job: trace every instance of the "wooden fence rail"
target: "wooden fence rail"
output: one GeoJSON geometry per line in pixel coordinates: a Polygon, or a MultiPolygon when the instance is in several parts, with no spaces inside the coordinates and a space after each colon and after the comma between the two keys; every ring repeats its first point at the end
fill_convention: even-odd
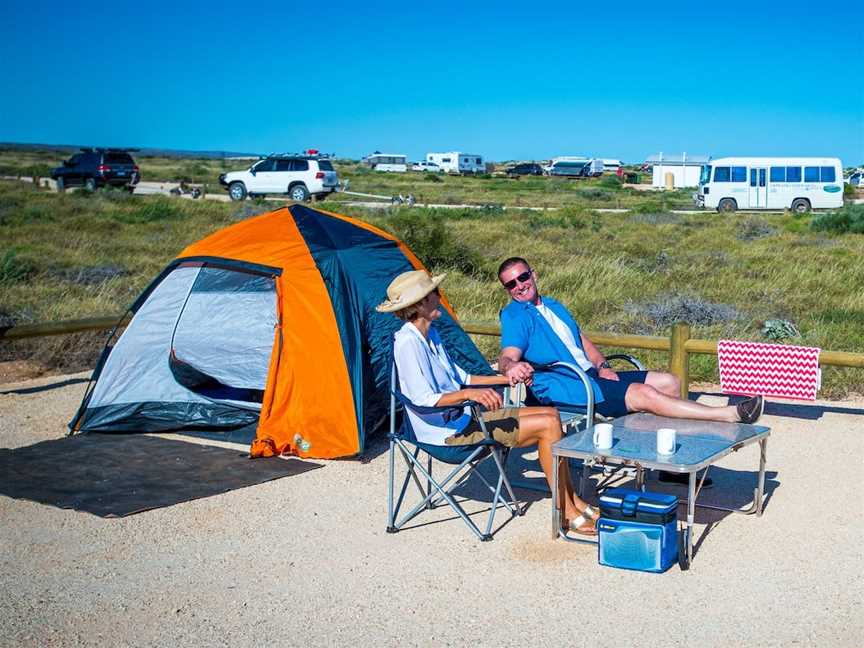
{"type": "MultiPolygon", "coordinates": [[[[677,376],[681,382],[681,395],[686,399],[689,389],[689,357],[693,354],[717,355],[717,341],[692,338],[689,324],[680,323],[673,326],[670,337],[616,334],[593,331],[584,332],[596,345],[633,349],[659,350],[670,352],[669,371],[677,376]]],[[[0,327],[0,340],[11,340],[53,335],[57,335],[112,328],[119,322],[121,326],[128,324],[129,315],[119,315],[4,327],[0,327]]],[[[836,366],[864,368],[864,354],[822,350],[819,358],[821,366],[836,366]]],[[[463,322],[463,329],[470,334],[479,335],[500,336],[499,325],[463,322]]]]}

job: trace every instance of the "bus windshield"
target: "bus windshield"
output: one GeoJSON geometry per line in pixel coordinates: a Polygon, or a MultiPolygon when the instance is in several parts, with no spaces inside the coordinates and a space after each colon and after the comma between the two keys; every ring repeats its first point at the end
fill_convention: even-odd
{"type": "Polygon", "coordinates": [[[708,184],[710,182],[711,174],[711,165],[704,165],[701,169],[699,184],[702,185],[708,184]]]}

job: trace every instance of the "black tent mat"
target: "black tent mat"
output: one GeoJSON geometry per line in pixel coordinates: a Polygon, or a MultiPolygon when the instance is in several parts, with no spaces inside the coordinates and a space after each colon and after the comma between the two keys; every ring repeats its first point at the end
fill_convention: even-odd
{"type": "Polygon", "coordinates": [[[0,449],[0,494],[19,499],[25,499],[62,508],[87,512],[102,517],[119,517],[214,495],[319,468],[321,464],[296,459],[266,458],[249,459],[248,454],[239,451],[144,435],[112,435],[88,433],[39,443],[17,449],[0,449]]]}

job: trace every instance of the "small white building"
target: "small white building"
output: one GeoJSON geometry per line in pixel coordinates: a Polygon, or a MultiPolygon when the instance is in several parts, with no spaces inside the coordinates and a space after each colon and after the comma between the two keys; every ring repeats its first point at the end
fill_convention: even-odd
{"type": "Polygon", "coordinates": [[[695,187],[699,185],[700,174],[703,166],[709,163],[710,156],[698,155],[691,155],[686,153],[678,154],[665,154],[661,153],[648,157],[644,164],[653,166],[652,185],[661,188],[670,186],[670,179],[672,188],[695,187]]]}
{"type": "Polygon", "coordinates": [[[442,171],[449,173],[461,174],[470,173],[484,173],[486,170],[482,155],[458,152],[445,152],[443,153],[427,153],[426,161],[434,163],[438,165],[442,171]]]}

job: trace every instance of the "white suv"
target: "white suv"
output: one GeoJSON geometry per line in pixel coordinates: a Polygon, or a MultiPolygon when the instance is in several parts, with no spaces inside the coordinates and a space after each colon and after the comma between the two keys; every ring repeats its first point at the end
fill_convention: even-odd
{"type": "Polygon", "coordinates": [[[433,162],[421,161],[412,164],[412,171],[419,171],[437,173],[441,171],[441,167],[437,164],[433,162]]]}
{"type": "Polygon", "coordinates": [[[294,201],[306,201],[311,195],[321,199],[338,188],[338,176],[330,160],[316,156],[296,155],[271,155],[253,164],[248,170],[225,173],[219,176],[219,181],[227,190],[231,199],[237,201],[253,196],[269,194],[286,194],[294,201]]]}

